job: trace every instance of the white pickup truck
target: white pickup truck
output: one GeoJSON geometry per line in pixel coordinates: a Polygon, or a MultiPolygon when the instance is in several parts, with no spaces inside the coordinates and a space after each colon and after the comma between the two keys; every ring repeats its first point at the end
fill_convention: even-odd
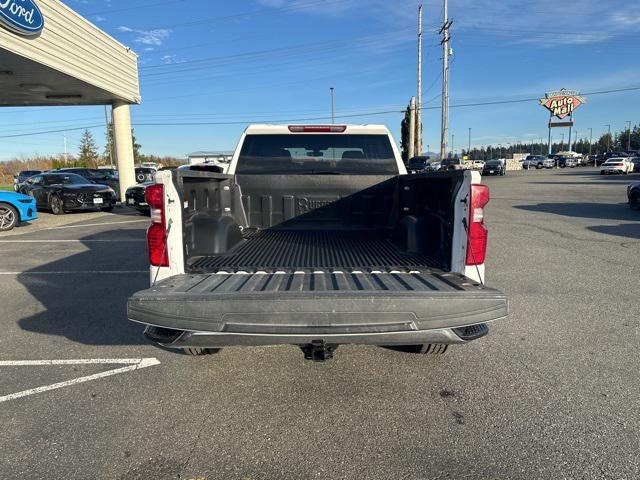
{"type": "Polygon", "coordinates": [[[276,126],[254,125],[245,129],[226,174],[214,166],[194,166],[156,174],[157,184],[146,189],[152,222],[148,235],[152,287],[133,295],[128,302],[128,319],[146,325],[145,336],[155,343],[197,355],[217,352],[221,347],[291,344],[301,347],[307,359],[326,361],[340,344],[363,344],[387,346],[405,351],[428,354],[444,353],[450,344],[464,344],[488,333],[487,323],[507,317],[508,305],[504,294],[483,284],[488,234],[482,218],[490,194],[477,171],[456,170],[408,175],[389,130],[382,126],[276,126]]]}

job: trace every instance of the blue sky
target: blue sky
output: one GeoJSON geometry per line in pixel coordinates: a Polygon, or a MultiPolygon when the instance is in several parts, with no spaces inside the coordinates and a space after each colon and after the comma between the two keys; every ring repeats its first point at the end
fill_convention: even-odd
{"type": "MultiPolygon", "coordinates": [[[[68,5],[139,54],[142,105],[132,107],[135,131],[144,153],[182,156],[193,150],[232,150],[246,123],[314,119],[311,123],[322,123],[330,112],[329,87],[335,87],[337,116],[390,111],[399,112],[416,92],[416,0],[248,0],[232,2],[217,0],[66,0],[68,5]],[[207,124],[211,125],[144,125],[156,123],[207,124]]],[[[587,92],[640,86],[640,64],[637,60],[640,31],[640,4],[630,0],[577,0],[569,4],[552,0],[524,2],[516,0],[450,0],[454,56],[451,68],[451,105],[542,97],[545,91],[566,87],[587,92]]],[[[488,106],[451,108],[451,128],[457,149],[467,146],[468,128],[472,128],[472,146],[546,138],[547,113],[535,102],[488,106]]],[[[442,2],[429,1],[425,3],[424,97],[425,109],[425,144],[435,150],[439,141],[440,67],[442,55],[437,32],[442,13],[442,2]]],[[[25,133],[52,128],[71,128],[104,123],[104,107],[0,109],[0,128],[6,133],[25,133]]],[[[640,91],[591,96],[576,114],[577,130],[583,137],[591,126],[596,136],[606,131],[605,123],[621,131],[627,119],[640,124],[640,91]]],[[[1,160],[21,155],[62,153],[63,133],[2,139],[1,160]]],[[[386,123],[399,141],[400,112],[339,119],[340,123],[386,123]]],[[[76,152],[80,131],[67,132],[70,151],[76,152]]],[[[101,147],[105,129],[92,129],[101,147]]]]}

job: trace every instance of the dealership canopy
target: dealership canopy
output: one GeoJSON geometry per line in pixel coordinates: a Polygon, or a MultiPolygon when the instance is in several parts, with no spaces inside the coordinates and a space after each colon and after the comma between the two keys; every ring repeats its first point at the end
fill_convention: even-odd
{"type": "Polygon", "coordinates": [[[99,29],[58,0],[0,0],[0,106],[110,105],[113,109],[116,154],[120,176],[121,189],[135,182],[133,170],[133,150],[130,131],[130,118],[129,105],[141,103],[138,77],[137,54],[99,29]]]}

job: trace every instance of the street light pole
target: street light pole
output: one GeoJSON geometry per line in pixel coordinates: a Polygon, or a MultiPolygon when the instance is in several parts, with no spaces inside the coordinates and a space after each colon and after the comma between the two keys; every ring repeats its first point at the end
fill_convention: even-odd
{"type": "Polygon", "coordinates": [[[591,128],[589,128],[590,133],[589,150],[589,155],[593,154],[592,153],[592,145],[593,129],[591,128]]]}
{"type": "Polygon", "coordinates": [[[471,158],[471,154],[470,156],[471,150],[471,134],[472,128],[467,129],[469,130],[468,148],[468,154],[470,160],[471,158]]]}
{"type": "Polygon", "coordinates": [[[330,87],[331,101],[331,110],[332,124],[335,124],[335,91],[334,87],[330,87]]]}

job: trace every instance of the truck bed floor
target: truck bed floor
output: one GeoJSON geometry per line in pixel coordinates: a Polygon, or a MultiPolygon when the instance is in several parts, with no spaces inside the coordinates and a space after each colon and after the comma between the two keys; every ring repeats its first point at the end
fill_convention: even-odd
{"type": "Polygon", "coordinates": [[[210,273],[220,271],[243,271],[254,272],[258,270],[272,271],[278,269],[286,270],[323,269],[372,270],[378,269],[387,271],[396,269],[406,271],[408,267],[444,268],[442,264],[430,256],[403,251],[381,232],[373,231],[341,231],[285,230],[270,229],[245,234],[245,240],[229,252],[214,256],[194,257],[190,263],[190,271],[194,273],[210,273]]]}

